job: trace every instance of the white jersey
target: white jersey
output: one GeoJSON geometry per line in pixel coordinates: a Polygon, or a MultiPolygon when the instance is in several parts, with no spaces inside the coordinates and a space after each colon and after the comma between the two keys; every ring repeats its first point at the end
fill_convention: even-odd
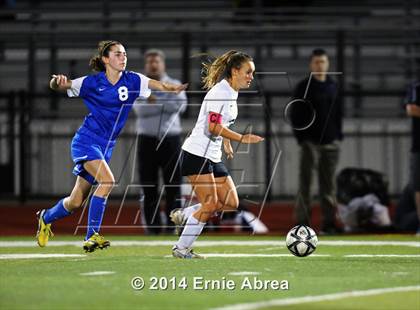
{"type": "Polygon", "coordinates": [[[233,89],[225,79],[224,79],[211,88],[204,98],[196,124],[192,131],[191,135],[187,138],[182,147],[182,149],[194,155],[207,158],[216,163],[221,161],[222,155],[221,149],[223,138],[220,136],[215,136],[210,133],[208,129],[208,121],[209,113],[212,112],[217,113],[221,115],[221,125],[228,127],[234,123],[238,114],[237,102],[238,92],[233,89]]]}

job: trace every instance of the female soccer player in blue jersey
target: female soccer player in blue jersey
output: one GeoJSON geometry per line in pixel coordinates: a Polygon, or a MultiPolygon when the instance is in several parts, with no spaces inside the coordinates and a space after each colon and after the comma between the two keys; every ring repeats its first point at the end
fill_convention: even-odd
{"type": "Polygon", "coordinates": [[[100,41],[98,47],[98,54],[92,57],[90,61],[90,67],[97,73],[72,80],[68,80],[65,75],[54,75],[50,82],[50,88],[54,90],[66,90],[69,97],[81,97],[88,108],[90,113],[86,116],[83,123],[76,133],[71,144],[71,154],[75,165],[73,172],[77,177],[75,185],[70,195],[62,199],[52,208],[42,210],[37,213],[38,221],[37,241],[40,247],[46,246],[51,233],[51,223],[69,215],[76,209],[82,206],[89,194],[92,185],[98,185],[90,200],[87,232],[82,248],[87,252],[93,252],[96,248],[104,249],[111,243],[99,234],[107,198],[116,182],[108,164],[118,136],[125,124],[133,104],[137,97],[149,97],[150,89],[164,91],[170,91],[178,93],[186,88],[187,84],[177,85],[156,81],[136,72],[126,71],[127,55],[124,46],[116,41],[100,41]]]}

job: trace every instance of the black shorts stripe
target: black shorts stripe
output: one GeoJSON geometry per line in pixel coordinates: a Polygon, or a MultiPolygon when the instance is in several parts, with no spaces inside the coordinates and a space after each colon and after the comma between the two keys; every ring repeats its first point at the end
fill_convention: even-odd
{"type": "Polygon", "coordinates": [[[223,162],[215,163],[208,159],[200,156],[195,155],[185,151],[182,151],[181,158],[181,172],[183,176],[187,176],[201,174],[208,174],[213,173],[215,178],[228,176],[229,172],[223,162]]]}
{"type": "Polygon", "coordinates": [[[414,191],[419,193],[420,189],[420,152],[412,152],[410,158],[410,182],[414,191]]]}

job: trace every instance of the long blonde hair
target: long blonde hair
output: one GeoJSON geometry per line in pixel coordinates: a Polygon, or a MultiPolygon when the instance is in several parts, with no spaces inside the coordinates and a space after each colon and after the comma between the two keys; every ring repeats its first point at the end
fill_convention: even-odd
{"type": "Polygon", "coordinates": [[[239,69],[244,61],[252,61],[252,57],[242,52],[239,52],[235,50],[231,50],[218,57],[212,62],[202,62],[203,68],[202,70],[203,74],[202,80],[203,84],[203,88],[207,90],[211,88],[223,77],[231,78],[232,74],[232,68],[239,69]]]}
{"type": "Polygon", "coordinates": [[[102,60],[102,56],[109,57],[109,53],[112,46],[117,45],[122,45],[120,42],[112,40],[107,40],[103,41],[98,42],[98,53],[93,56],[92,57],[89,62],[89,65],[92,70],[100,72],[101,71],[106,71],[106,67],[102,60]]]}

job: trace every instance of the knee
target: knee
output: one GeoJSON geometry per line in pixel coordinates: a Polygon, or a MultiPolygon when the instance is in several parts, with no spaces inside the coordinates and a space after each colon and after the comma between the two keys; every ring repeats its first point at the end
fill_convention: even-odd
{"type": "Polygon", "coordinates": [[[105,188],[109,188],[109,191],[113,190],[112,189],[115,185],[115,179],[113,175],[110,175],[103,179],[99,182],[99,186],[105,188]]]}
{"type": "Polygon", "coordinates": [[[229,208],[236,209],[237,209],[239,205],[239,200],[238,196],[235,195],[235,196],[229,198],[227,202],[226,200],[226,204],[229,208]]]}
{"type": "Polygon", "coordinates": [[[230,190],[225,198],[225,201],[220,201],[221,205],[222,203],[223,205],[233,209],[237,209],[239,205],[239,199],[237,194],[236,191],[232,190],[231,191],[230,190]]]}
{"type": "Polygon", "coordinates": [[[239,198],[237,194],[236,195],[236,191],[234,195],[232,195],[231,200],[231,206],[235,208],[238,208],[239,206],[239,198]]]}
{"type": "Polygon", "coordinates": [[[239,207],[239,199],[237,196],[232,202],[232,207],[236,209],[239,207]]]}
{"type": "Polygon", "coordinates": [[[97,183],[99,183],[98,187],[95,192],[95,195],[98,196],[105,198],[107,198],[115,185],[115,180],[113,176],[109,176],[111,177],[104,178],[97,183]]]}

